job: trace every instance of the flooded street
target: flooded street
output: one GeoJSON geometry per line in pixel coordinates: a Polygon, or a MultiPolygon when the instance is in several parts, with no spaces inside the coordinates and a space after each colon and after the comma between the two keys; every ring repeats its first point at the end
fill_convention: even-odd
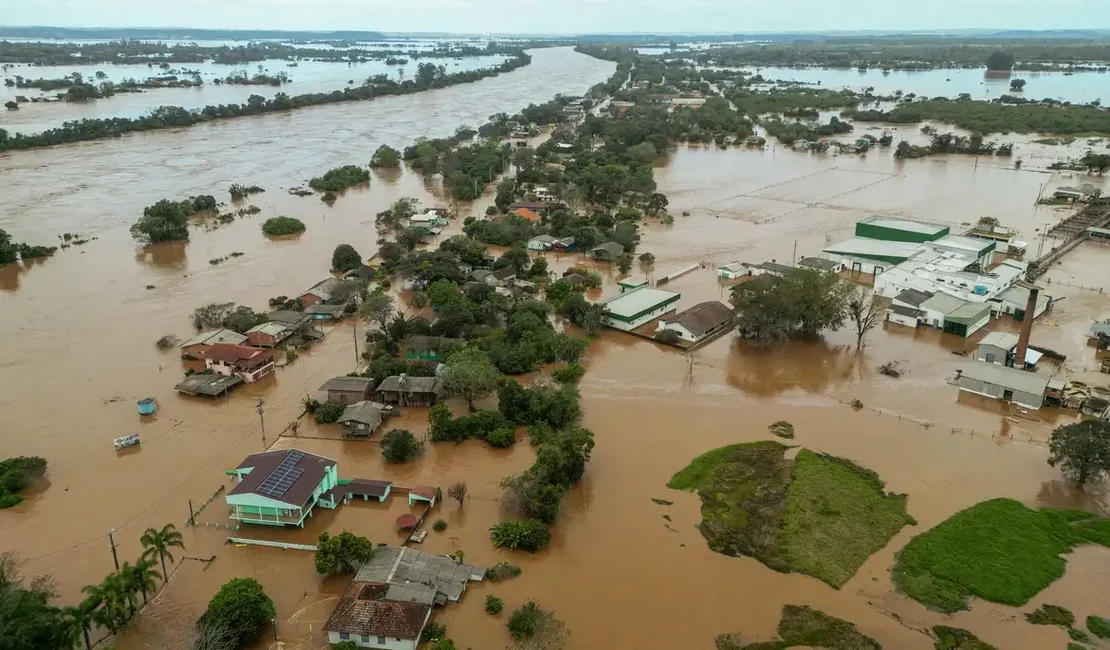
{"type": "MultiPolygon", "coordinates": [[[[807,604],[849,621],[890,649],[927,650],[933,643],[921,630],[938,623],[963,627],[1006,650],[1063,647],[1067,634],[1056,627],[1027,625],[1016,609],[975,602],[970,611],[946,617],[895,593],[888,574],[895,553],[912,537],[977,501],[1006,495],[1036,505],[1110,509],[1110,495],[1096,488],[1077,495],[1045,461],[1048,433],[1075,415],[1052,410],[1011,414],[994,402],[967,399],[945,382],[975,343],[927,330],[875,329],[859,353],[851,328],[764,352],[725,336],[689,355],[620,333],[606,331],[589,346],[582,385],[584,425],[596,433],[596,445],[584,480],[569,492],[548,550],[534,556],[493,549],[487,529],[500,518],[499,481],[530,466],[534,455],[526,441],[501,451],[476,443],[427,445],[423,459],[405,466],[386,465],[376,442],[342,441],[305,420],[295,436],[279,436],[301,411],[300,400],[331,377],[352,371],[363,326],[344,322],[297,362],[217,403],[179,397],[172,389],[183,371],[176,349],[159,353],[153,342],[165,334],[190,335],[188,314],[205,302],[234,301],[261,309],[269,296],[297,294],[326,276],[333,246],[350,242],[365,258],[375,251],[374,214],[402,196],[446,206],[438,184],[408,172],[375,173],[368,189],[350,191],[329,209],[315,196],[295,198],[284,190],[337,165],[366,162],[380,143],[402,148],[419,136],[439,137],[560,93],[579,94],[611,73],[614,65],[560,49],[534,51],[532,65],[495,78],[427,93],[336,105],[0,156],[0,226],[19,240],[46,244],[67,231],[99,238],[46,261],[0,268],[0,413],[0,457],[35,454],[49,460],[48,479],[22,505],[0,512],[0,549],[19,551],[29,573],[52,574],[67,605],[113,568],[107,533],[113,529],[121,560],[134,561],[143,529],[173,521],[184,532],[187,556],[215,561],[182,560],[169,585],[117,641],[118,650],[173,650],[219,586],[232,577],[257,577],[278,607],[278,637],[286,649],[326,649],[322,628],[347,578],[319,579],[309,552],[225,545],[227,517],[221,494],[186,528],[189,501],[200,505],[230,480],[223,472],[271,444],[336,458],[342,478],[389,479],[401,485],[469,483],[469,500],[460,508],[450,499],[433,514],[450,525],[423,543],[424,551],[464,550],[468,562],[487,566],[504,559],[522,565],[523,575],[507,583],[473,585],[461,603],[436,611],[460,648],[489,649],[511,644],[504,622],[481,611],[485,594],[497,594],[510,610],[531,598],[566,622],[572,650],[643,648],[711,649],[716,634],[739,631],[747,642],[771,638],[783,604],[807,604]],[[665,488],[671,475],[710,447],[767,438],[767,426],[779,419],[794,423],[798,445],[850,459],[878,473],[890,491],[909,494],[908,510],[918,523],[902,531],[839,591],[807,576],[777,574],[756,561],[711,553],[695,527],[700,520],[698,496],[665,488]],[[264,212],[208,231],[198,226],[189,242],[137,250],[127,230],[146,204],[207,192],[224,201],[230,183],[258,184],[268,190],[251,198],[264,212]],[[308,230],[293,240],[270,241],[258,229],[271,213],[297,216],[308,230]],[[117,456],[111,439],[141,433],[142,450],[117,456]],[[161,402],[156,417],[140,420],[133,402],[151,395],[161,402]],[[877,365],[896,359],[907,373],[897,380],[878,374],[877,365]],[[245,255],[213,267],[207,261],[234,252],[245,255]],[[264,423],[253,410],[264,397],[264,423]],[[859,412],[842,402],[862,400],[859,412]]],[[[645,225],[639,250],[655,254],[655,276],[705,262],[668,286],[683,293],[680,308],[728,295],[714,273],[719,263],[801,259],[850,234],[856,220],[878,213],[960,226],[987,214],[1020,231],[1035,253],[1035,229],[1067,217],[1068,210],[1033,206],[1043,187],[1077,183],[1066,175],[1014,169],[1009,161],[956,156],[897,162],[881,149],[863,157],[681,146],[655,169],[660,192],[668,194],[674,226],[645,225]]],[[[1066,299],[1035,324],[1032,341],[1068,354],[1065,369],[1099,379],[1083,336],[1092,319],[1110,317],[1110,248],[1089,244],[1069,255],[1045,277],[1048,294],[1066,299]]],[[[408,507],[398,497],[381,505],[354,502],[335,511],[317,510],[304,530],[243,529],[244,536],[312,544],[320,532],[347,529],[381,543],[399,541],[391,522],[408,507]]],[[[1065,604],[1079,617],[1110,613],[1110,594],[1104,587],[1110,548],[1081,548],[1069,558],[1068,573],[1034,601],[1065,604]]],[[[425,432],[427,410],[409,407],[393,427],[425,432]]],[[[616,272],[603,267],[605,296],[616,292],[616,272]]],[[[472,205],[460,205],[460,216],[482,213],[490,195],[472,205]]],[[[1022,143],[1016,153],[1031,159],[1046,148],[1022,143]]],[[[551,264],[560,270],[580,260],[570,255],[551,264]]]]}

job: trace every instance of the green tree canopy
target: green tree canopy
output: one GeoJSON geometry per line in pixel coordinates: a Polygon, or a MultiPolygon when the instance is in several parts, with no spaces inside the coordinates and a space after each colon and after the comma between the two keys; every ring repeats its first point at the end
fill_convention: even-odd
{"type": "Polygon", "coordinates": [[[822,330],[837,330],[844,322],[852,290],[849,284],[840,280],[836,275],[807,269],[792,269],[782,279],[771,276],[763,276],[756,281],[736,285],[732,291],[734,304],[736,308],[738,329],[741,335],[758,343],[765,345],[793,336],[814,336],[822,330]]]}
{"type": "Polygon", "coordinates": [[[1100,479],[1105,472],[1110,471],[1110,422],[1090,420],[1082,422],[1063,425],[1054,430],[1050,439],[1048,465],[1055,467],[1059,465],[1064,474],[1081,486],[1100,479]]]}
{"type": "Polygon", "coordinates": [[[254,578],[235,578],[224,584],[210,601],[206,610],[197,623],[207,628],[224,630],[228,633],[235,649],[247,648],[260,637],[272,623],[276,615],[275,608],[272,600],[264,591],[261,585],[254,578]]]}
{"type": "Polygon", "coordinates": [[[187,215],[179,202],[164,199],[144,209],[143,215],[130,229],[133,238],[145,245],[168,241],[187,240],[189,237],[187,215]]]}
{"type": "Polygon", "coordinates": [[[381,440],[382,454],[386,461],[392,463],[402,463],[411,461],[418,457],[423,449],[423,445],[409,430],[393,429],[386,433],[381,440]]]}
{"type": "Polygon", "coordinates": [[[986,66],[989,71],[1009,71],[1013,69],[1015,61],[1014,55],[1011,52],[1002,50],[995,50],[988,55],[986,61],[986,66]]]}
{"type": "Polygon", "coordinates": [[[306,228],[303,222],[296,218],[285,216],[278,216],[267,219],[262,225],[262,231],[269,236],[277,236],[293,234],[303,232],[306,228]]]}
{"type": "Polygon", "coordinates": [[[487,396],[496,390],[501,379],[501,374],[482,350],[473,347],[469,347],[454,353],[449,357],[443,374],[444,388],[449,395],[465,399],[469,408],[473,411],[473,403],[487,396]]]}
{"type": "Polygon", "coordinates": [[[370,167],[375,168],[395,168],[399,167],[401,159],[401,153],[397,150],[387,145],[383,144],[376,149],[370,161],[370,167]]]}
{"type": "Polygon", "coordinates": [[[334,249],[332,259],[332,270],[338,272],[344,272],[359,268],[362,264],[362,258],[356,249],[349,244],[340,244],[334,249]]]}
{"type": "Polygon", "coordinates": [[[314,558],[316,570],[321,574],[346,574],[353,573],[362,564],[371,558],[373,551],[373,545],[367,538],[355,535],[346,530],[332,537],[328,532],[321,533],[314,558]]]}

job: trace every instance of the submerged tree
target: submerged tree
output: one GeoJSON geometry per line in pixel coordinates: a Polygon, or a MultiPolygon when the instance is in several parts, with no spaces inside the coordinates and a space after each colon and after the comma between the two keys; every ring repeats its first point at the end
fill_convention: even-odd
{"type": "Polygon", "coordinates": [[[1052,467],[1059,465],[1064,474],[1081,488],[1089,483],[1100,479],[1105,472],[1110,471],[1110,422],[1092,420],[1083,422],[1062,425],[1052,432],[1049,446],[1050,456],[1047,462],[1052,467]]]}
{"type": "Polygon", "coordinates": [[[742,336],[763,345],[794,336],[814,336],[823,330],[836,330],[842,325],[847,314],[852,287],[834,274],[807,269],[791,269],[782,278],[766,275],[734,287],[732,291],[732,301],[736,308],[738,330],[742,336]]]}
{"type": "Polygon", "coordinates": [[[862,287],[858,287],[852,293],[847,304],[847,311],[848,317],[855,326],[857,337],[857,348],[862,348],[865,335],[883,321],[884,311],[880,305],[876,295],[862,287]]]}
{"type": "Polygon", "coordinates": [[[448,394],[466,400],[470,411],[474,410],[474,402],[488,396],[496,390],[501,379],[501,374],[482,350],[471,347],[456,352],[449,357],[443,373],[444,388],[448,394]]]}
{"type": "Polygon", "coordinates": [[[176,530],[174,524],[168,523],[160,529],[149,528],[141,535],[140,542],[144,548],[142,559],[160,561],[163,572],[163,581],[168,580],[168,572],[166,568],[166,559],[168,558],[172,564],[175,560],[170,549],[175,548],[185,549],[181,533],[176,530]]]}
{"type": "Polygon", "coordinates": [[[164,199],[144,209],[143,215],[130,229],[132,236],[139,242],[147,245],[165,241],[187,240],[189,236],[188,229],[188,216],[181,203],[164,199]]]}

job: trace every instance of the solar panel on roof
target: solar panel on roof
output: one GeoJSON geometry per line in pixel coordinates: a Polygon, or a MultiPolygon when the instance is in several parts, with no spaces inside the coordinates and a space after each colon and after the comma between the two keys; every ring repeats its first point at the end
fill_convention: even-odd
{"type": "Polygon", "coordinates": [[[257,493],[277,498],[282,497],[303,474],[304,470],[295,466],[304,457],[304,453],[296,450],[291,450],[281,462],[267,477],[256,490],[257,493]]]}

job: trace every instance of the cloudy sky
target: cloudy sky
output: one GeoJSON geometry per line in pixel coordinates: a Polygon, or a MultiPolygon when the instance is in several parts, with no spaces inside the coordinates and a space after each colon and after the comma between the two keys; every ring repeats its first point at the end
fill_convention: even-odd
{"type": "Polygon", "coordinates": [[[928,0],[920,3],[907,0],[585,0],[297,0],[0,0],[0,25],[42,25],[61,26],[253,28],[313,30],[351,29],[355,30],[529,33],[806,31],[872,29],[895,30],[982,28],[1023,29],[1110,28],[1110,12],[1106,0],[928,0]]]}

